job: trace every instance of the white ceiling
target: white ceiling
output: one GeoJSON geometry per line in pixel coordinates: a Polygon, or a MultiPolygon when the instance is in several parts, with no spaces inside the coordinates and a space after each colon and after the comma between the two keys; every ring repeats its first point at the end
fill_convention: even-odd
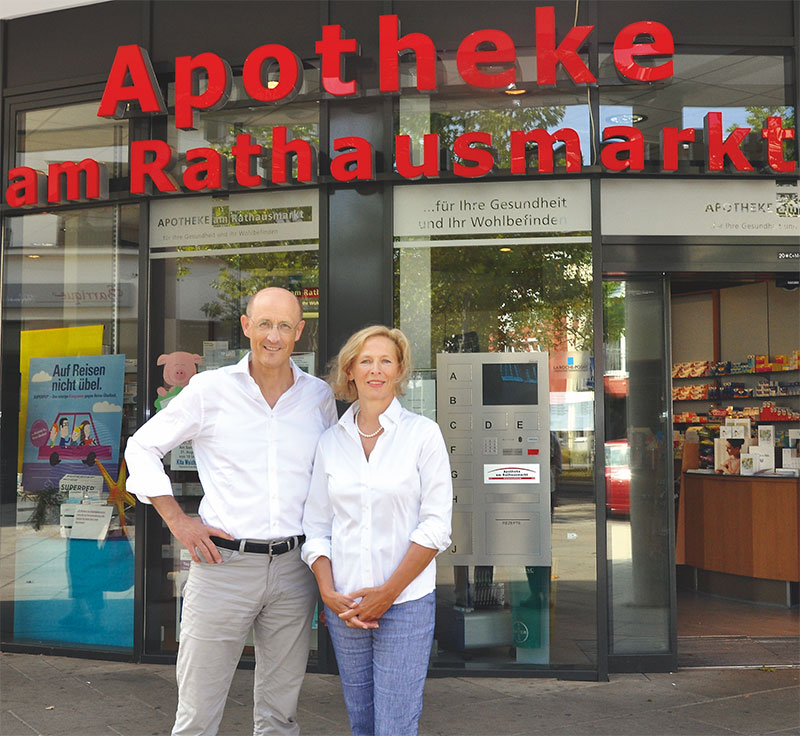
{"type": "Polygon", "coordinates": [[[73,6],[93,4],[100,2],[105,2],[107,0],[3,0],[0,3],[0,19],[8,19],[58,10],[73,6]]]}

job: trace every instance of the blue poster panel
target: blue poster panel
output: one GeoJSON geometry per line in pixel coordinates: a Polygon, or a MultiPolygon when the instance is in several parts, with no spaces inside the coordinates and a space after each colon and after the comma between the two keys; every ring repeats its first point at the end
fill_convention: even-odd
{"type": "Polygon", "coordinates": [[[101,475],[93,460],[100,460],[112,477],[116,477],[119,459],[125,355],[101,355],[101,356],[34,358],[30,360],[30,377],[23,465],[23,486],[28,493],[48,488],[57,488],[62,477],[67,474],[101,475]]]}
{"type": "Polygon", "coordinates": [[[23,455],[22,490],[28,497],[46,492],[57,494],[62,514],[42,519],[39,525],[21,522],[17,529],[16,580],[14,607],[14,639],[66,645],[73,644],[117,648],[132,647],[134,562],[132,528],[103,532],[96,538],[77,538],[65,524],[65,518],[72,518],[66,511],[81,508],[110,509],[98,462],[104,467],[112,479],[118,478],[120,461],[125,355],[103,355],[99,356],[31,358],[30,363],[27,417],[23,455]],[[75,494],[76,487],[93,490],[85,497],[95,506],[81,506],[81,493],[75,494]]]}

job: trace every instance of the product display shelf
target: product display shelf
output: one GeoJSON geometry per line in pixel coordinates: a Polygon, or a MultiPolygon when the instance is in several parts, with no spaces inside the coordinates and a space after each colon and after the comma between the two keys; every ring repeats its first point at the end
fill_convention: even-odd
{"type": "Polygon", "coordinates": [[[795,374],[800,372],[800,367],[776,371],[756,371],[734,372],[722,372],[724,373],[712,372],[704,373],[699,375],[685,376],[677,376],[673,374],[673,380],[690,380],[694,379],[726,377],[735,376],[757,376],[772,375],[795,374]]]}
{"type": "MultiPolygon", "coordinates": [[[[730,401],[761,401],[771,399],[775,399],[788,398],[800,396],[800,391],[794,391],[790,393],[784,393],[759,396],[755,395],[749,396],[742,396],[730,397],[730,401]]],[[[693,399],[673,398],[672,402],[697,402],[720,401],[724,401],[728,398],[720,399],[693,399]]]]}
{"type": "Polygon", "coordinates": [[[775,423],[784,426],[800,423],[800,368],[797,363],[798,355],[796,351],[789,356],[775,356],[776,362],[788,360],[791,367],[779,370],[764,370],[765,365],[773,367],[776,363],[767,363],[767,356],[751,356],[751,370],[743,370],[747,363],[729,361],[676,363],[672,368],[674,417],[673,426],[684,427],[696,424],[708,426],[723,424],[729,415],[718,413],[729,407],[736,407],[735,418],[750,418],[752,426],[775,423]],[[760,362],[763,368],[752,367],[754,361],[756,367],[760,362]],[[677,375],[688,372],[693,375],[677,375]]]}
{"type": "MultiPolygon", "coordinates": [[[[709,426],[714,426],[724,424],[725,417],[709,417],[705,415],[698,415],[699,418],[685,421],[673,421],[673,426],[689,426],[695,424],[705,424],[709,426]]],[[[775,419],[751,420],[751,424],[755,425],[764,424],[796,424],[800,423],[800,419],[775,419]]]]}

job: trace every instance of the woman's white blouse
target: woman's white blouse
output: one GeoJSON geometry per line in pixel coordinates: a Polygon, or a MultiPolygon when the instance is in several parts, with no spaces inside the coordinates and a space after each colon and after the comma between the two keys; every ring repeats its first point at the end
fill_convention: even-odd
{"type": "MultiPolygon", "coordinates": [[[[412,542],[442,552],[450,546],[452,499],[451,471],[445,444],[439,426],[430,419],[405,410],[395,398],[379,419],[384,429],[367,461],[354,421],[355,404],[320,438],[303,519],[303,528],[307,539],[302,549],[303,560],[310,566],[322,555],[331,560],[335,590],[345,594],[384,583],[397,568],[412,542]]],[[[435,589],[435,559],[394,601],[400,603],[419,599],[435,589]]]]}

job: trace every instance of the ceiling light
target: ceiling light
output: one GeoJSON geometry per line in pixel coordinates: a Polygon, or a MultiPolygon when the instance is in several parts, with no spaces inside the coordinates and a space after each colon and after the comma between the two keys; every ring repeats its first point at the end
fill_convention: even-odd
{"type": "Polygon", "coordinates": [[[624,114],[613,115],[608,118],[609,122],[621,125],[627,125],[639,123],[646,121],[648,119],[646,115],[635,113],[622,113],[624,114]]]}

